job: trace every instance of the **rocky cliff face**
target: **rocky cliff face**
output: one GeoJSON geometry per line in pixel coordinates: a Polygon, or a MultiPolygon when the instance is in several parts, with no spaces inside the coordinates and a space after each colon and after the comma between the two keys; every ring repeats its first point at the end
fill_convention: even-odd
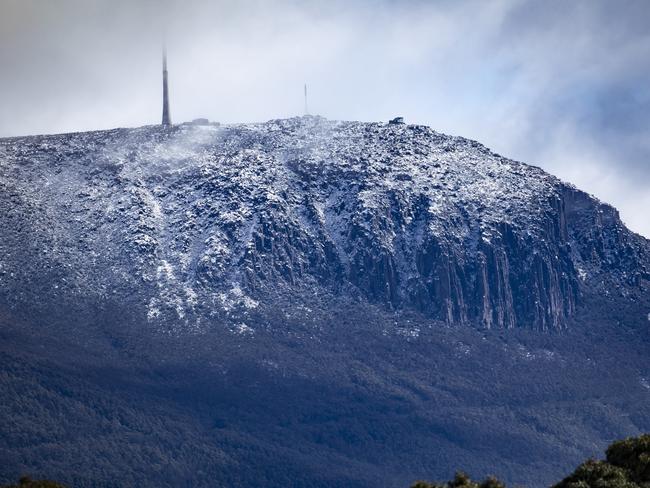
{"type": "Polygon", "coordinates": [[[200,328],[206,322],[233,309],[251,310],[285,290],[303,297],[305,303],[331,296],[371,302],[391,310],[415,310],[437,320],[489,328],[563,329],[580,304],[582,295],[598,289],[633,295],[648,277],[648,242],[625,229],[615,210],[534,167],[503,158],[473,141],[439,134],[427,127],[329,121],[314,116],[255,124],[218,127],[181,126],[168,130],[156,127],[0,140],[1,229],[0,282],[3,300],[10,304],[74,302],[81,296],[94,300],[135,299],[151,323],[174,321],[177,331],[200,328]]]}

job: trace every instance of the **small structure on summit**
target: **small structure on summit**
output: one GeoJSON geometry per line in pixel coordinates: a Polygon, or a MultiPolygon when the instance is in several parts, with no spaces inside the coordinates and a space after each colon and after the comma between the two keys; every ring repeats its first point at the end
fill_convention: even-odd
{"type": "Polygon", "coordinates": [[[213,122],[206,118],[196,118],[192,120],[180,123],[180,126],[207,126],[218,127],[221,125],[220,123],[215,121],[213,122]]]}
{"type": "Polygon", "coordinates": [[[162,126],[167,127],[171,126],[171,119],[169,106],[168,85],[167,58],[166,45],[163,45],[163,73],[163,99],[162,122],[162,126]]]}
{"type": "Polygon", "coordinates": [[[391,125],[395,125],[404,124],[404,118],[400,116],[399,116],[389,120],[389,124],[391,125]]]}

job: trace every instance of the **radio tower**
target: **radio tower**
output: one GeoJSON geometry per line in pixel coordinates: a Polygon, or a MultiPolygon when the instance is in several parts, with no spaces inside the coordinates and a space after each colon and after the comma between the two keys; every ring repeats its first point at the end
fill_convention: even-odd
{"type": "Polygon", "coordinates": [[[304,89],[304,115],[309,115],[307,100],[307,85],[305,82],[304,89]]]}
{"type": "Polygon", "coordinates": [[[166,127],[171,126],[171,120],[169,107],[168,84],[167,59],[166,45],[163,43],[163,73],[163,102],[162,121],[162,125],[166,127]]]}

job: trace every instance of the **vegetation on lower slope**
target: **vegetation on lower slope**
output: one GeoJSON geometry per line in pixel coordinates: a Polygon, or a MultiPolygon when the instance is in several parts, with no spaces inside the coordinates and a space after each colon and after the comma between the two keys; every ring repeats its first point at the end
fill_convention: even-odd
{"type": "MultiPolygon", "coordinates": [[[[650,488],[650,434],[646,434],[636,438],[630,438],[613,443],[606,451],[606,460],[588,460],[580,465],[573,473],[551,488],[650,488]]],[[[481,482],[474,481],[466,474],[462,472],[457,472],[453,479],[445,483],[418,481],[411,485],[411,488],[505,488],[505,484],[493,476],[489,476],[481,482]]],[[[33,480],[24,475],[17,484],[7,485],[1,488],[66,488],[62,485],[48,480],[33,480]]]]}
{"type": "MultiPolygon", "coordinates": [[[[610,445],[606,452],[606,460],[588,460],[580,465],[573,473],[551,488],[650,488],[650,434],[646,434],[636,438],[630,438],[616,442],[610,445]]],[[[413,484],[410,488],[505,488],[505,484],[493,477],[489,477],[481,482],[474,481],[463,472],[457,472],[453,480],[443,483],[419,481],[413,484]]]]}
{"type": "Polygon", "coordinates": [[[254,337],[217,334],[178,338],[146,335],[132,323],[115,321],[116,313],[87,327],[62,321],[40,329],[0,318],[0,419],[0,485],[14,482],[23,474],[52,479],[76,488],[103,486],[212,487],[218,486],[311,487],[405,486],[414,479],[446,479],[459,467],[474,475],[491,473],[511,486],[549,487],[587,458],[597,455],[611,440],[650,431],[650,395],[638,376],[648,365],[646,318],[634,329],[624,325],[614,328],[587,319],[563,334],[549,335],[522,330],[484,331],[466,327],[433,327],[413,316],[392,316],[403,335],[379,335],[389,318],[373,309],[340,308],[315,327],[306,327],[299,316],[284,318],[287,335],[257,333],[254,337]]]}

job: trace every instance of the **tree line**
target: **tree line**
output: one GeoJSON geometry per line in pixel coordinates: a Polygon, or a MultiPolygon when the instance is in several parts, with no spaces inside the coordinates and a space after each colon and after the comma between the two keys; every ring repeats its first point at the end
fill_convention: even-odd
{"type": "MultiPolygon", "coordinates": [[[[639,437],[622,440],[613,443],[607,448],[605,460],[599,460],[589,459],[577,467],[574,472],[551,488],[650,488],[650,434],[645,434],[639,437]]],[[[506,488],[506,484],[491,475],[482,481],[475,481],[459,470],[455,475],[453,479],[447,482],[438,482],[416,481],[410,488],[506,488]]],[[[17,484],[6,485],[0,488],[66,488],[65,485],[49,480],[34,480],[27,476],[22,476],[17,484]]]]}

